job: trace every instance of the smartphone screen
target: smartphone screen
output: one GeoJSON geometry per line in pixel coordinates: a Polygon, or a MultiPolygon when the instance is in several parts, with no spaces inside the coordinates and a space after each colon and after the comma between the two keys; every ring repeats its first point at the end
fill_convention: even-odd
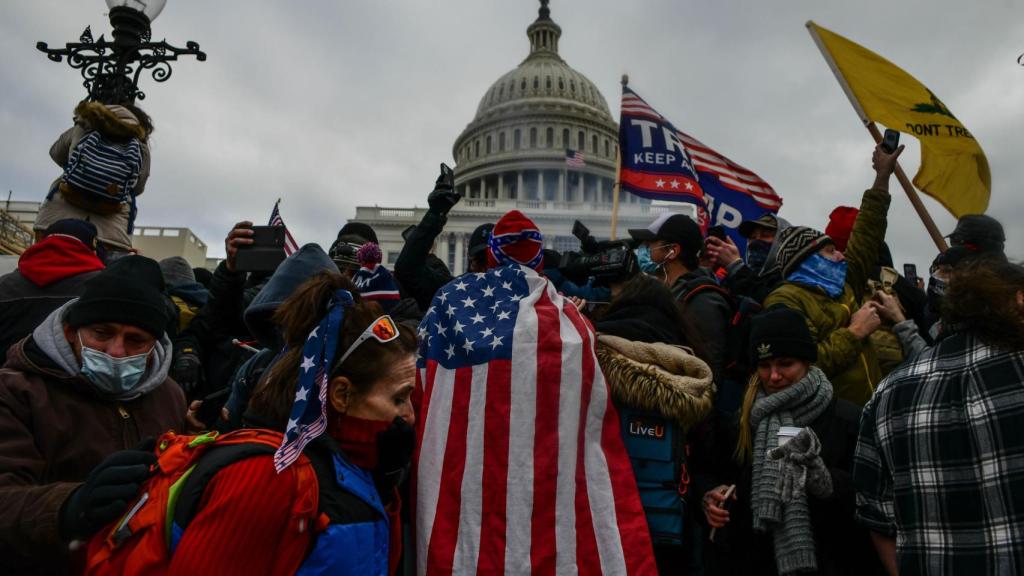
{"type": "Polygon", "coordinates": [[[917,284],[917,279],[916,264],[904,264],[904,276],[907,280],[913,284],[917,284]]]}

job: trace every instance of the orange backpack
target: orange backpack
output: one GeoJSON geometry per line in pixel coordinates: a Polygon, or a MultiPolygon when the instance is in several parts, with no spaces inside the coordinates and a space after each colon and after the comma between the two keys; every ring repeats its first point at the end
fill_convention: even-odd
{"type": "MultiPolygon", "coordinates": [[[[213,476],[227,465],[255,455],[272,455],[281,444],[283,434],[265,429],[245,429],[222,435],[212,432],[196,436],[167,433],[160,437],[156,451],[158,458],[154,473],[144,484],[139,497],[122,518],[94,535],[88,544],[83,573],[87,575],[164,574],[170,565],[172,531],[185,529],[197,510],[204,488],[213,476]]],[[[287,471],[296,475],[298,495],[292,505],[291,517],[298,523],[297,530],[315,529],[318,506],[318,483],[313,465],[303,454],[287,471]]]]}

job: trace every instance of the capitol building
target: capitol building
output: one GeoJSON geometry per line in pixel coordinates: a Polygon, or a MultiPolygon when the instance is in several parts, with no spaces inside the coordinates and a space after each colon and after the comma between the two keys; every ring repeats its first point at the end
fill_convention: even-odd
{"type": "MultiPolygon", "coordinates": [[[[546,247],[562,251],[578,249],[578,243],[571,233],[574,220],[581,220],[597,238],[609,238],[618,141],[618,127],[605,98],[590,80],[567,64],[558,54],[562,30],[551,18],[546,0],[542,0],[538,17],[527,29],[530,53],[520,65],[497,79],[481,98],[474,117],[454,142],[455,185],[464,198],[450,213],[444,232],[437,238],[434,251],[456,276],[466,271],[469,235],[479,223],[494,222],[509,210],[518,209],[533,220],[544,234],[546,247]],[[583,152],[585,166],[571,167],[566,163],[567,150],[583,152]]],[[[427,208],[359,206],[353,220],[371,225],[378,235],[386,264],[393,266],[403,245],[402,230],[419,222],[427,208]]],[[[666,208],[624,192],[620,197],[618,228],[620,238],[628,228],[646,227],[661,211],[687,211],[691,206],[679,203],[666,208]]]]}

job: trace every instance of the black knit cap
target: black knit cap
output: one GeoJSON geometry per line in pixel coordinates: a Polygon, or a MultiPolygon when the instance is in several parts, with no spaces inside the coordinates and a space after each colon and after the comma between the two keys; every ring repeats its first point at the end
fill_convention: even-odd
{"type": "Polygon", "coordinates": [[[163,294],[165,287],[159,264],[154,260],[141,256],[132,255],[121,258],[112,263],[104,270],[86,282],[82,296],[68,310],[63,321],[73,328],[99,323],[110,322],[130,325],[143,329],[158,338],[162,336],[171,317],[163,294]]]}
{"type": "Polygon", "coordinates": [[[783,230],[776,239],[777,249],[776,262],[781,271],[783,278],[787,277],[799,264],[822,248],[835,243],[828,235],[808,227],[802,226],[795,226],[783,230]]]}
{"type": "Polygon", "coordinates": [[[1001,253],[1004,251],[1005,233],[1002,225],[996,219],[984,214],[969,214],[961,217],[958,221],[953,233],[948,236],[954,246],[967,245],[972,251],[980,253],[995,252],[1001,253]]]}
{"type": "Polygon", "coordinates": [[[817,361],[817,346],[802,314],[792,309],[782,306],[775,306],[751,318],[749,350],[751,360],[755,363],[759,361],[782,357],[789,357],[813,362],[817,361]]]}
{"type": "Polygon", "coordinates": [[[469,240],[468,249],[468,256],[472,258],[485,251],[488,245],[488,240],[494,227],[494,223],[486,223],[478,226],[472,233],[469,240]]]}
{"type": "Polygon", "coordinates": [[[343,226],[339,231],[337,236],[337,240],[341,240],[343,236],[352,235],[357,235],[364,240],[358,244],[363,244],[367,242],[373,242],[379,244],[377,236],[374,230],[370,225],[360,222],[354,221],[350,221],[343,226]]]}

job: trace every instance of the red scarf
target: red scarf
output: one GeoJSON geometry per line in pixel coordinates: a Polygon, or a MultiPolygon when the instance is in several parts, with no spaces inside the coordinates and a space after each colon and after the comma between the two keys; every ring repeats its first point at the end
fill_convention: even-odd
{"type": "Polygon", "coordinates": [[[104,265],[93,250],[77,238],[65,235],[54,234],[28,248],[19,258],[18,268],[21,275],[39,287],[44,287],[66,278],[80,274],[104,269],[104,265]]]}
{"type": "Polygon", "coordinates": [[[328,428],[328,433],[338,444],[347,459],[361,468],[372,471],[377,465],[378,452],[377,435],[391,427],[392,421],[369,420],[341,414],[332,416],[328,428]]]}

